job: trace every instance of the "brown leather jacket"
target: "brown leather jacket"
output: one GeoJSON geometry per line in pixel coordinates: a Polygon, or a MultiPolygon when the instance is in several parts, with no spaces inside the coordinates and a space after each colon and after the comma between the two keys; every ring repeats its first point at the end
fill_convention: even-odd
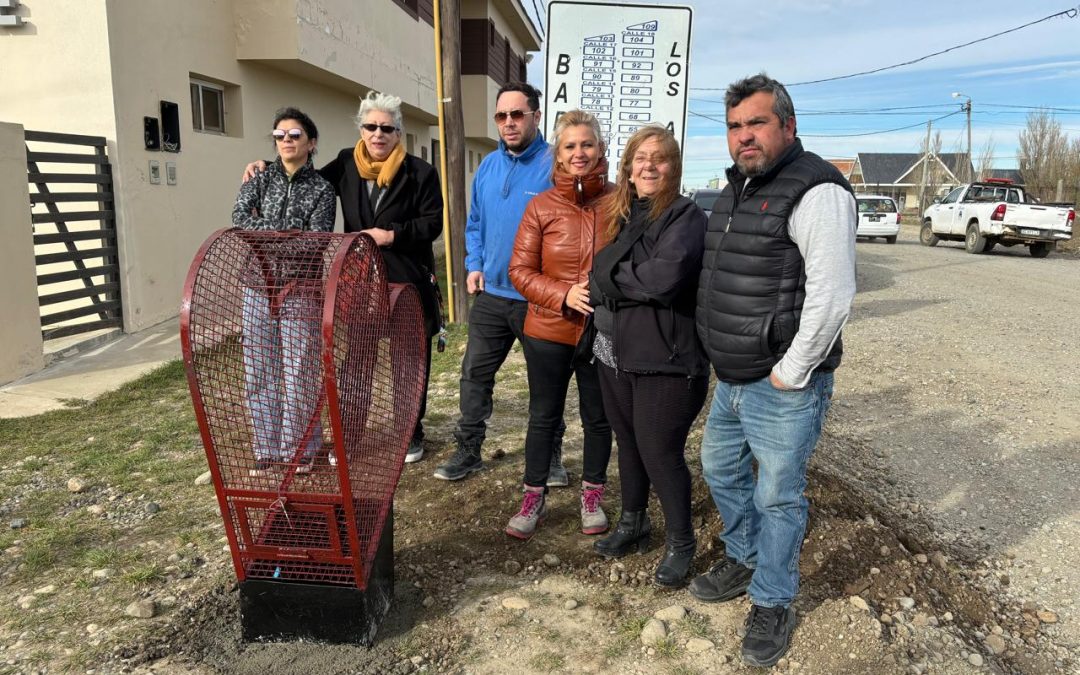
{"type": "Polygon", "coordinates": [[[596,210],[600,198],[615,187],[607,181],[607,162],[604,158],[589,175],[579,178],[560,171],[554,176],[554,187],[533,198],[528,205],[518,229],[508,271],[513,286],[530,302],[523,332],[530,337],[571,345],[577,344],[584,330],[585,316],[564,306],[564,301],[572,285],[587,282],[594,254],[609,242],[607,227],[596,210]]]}

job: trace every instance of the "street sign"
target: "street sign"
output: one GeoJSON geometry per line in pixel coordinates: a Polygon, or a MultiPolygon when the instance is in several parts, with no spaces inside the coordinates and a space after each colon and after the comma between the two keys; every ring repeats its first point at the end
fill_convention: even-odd
{"type": "Polygon", "coordinates": [[[683,6],[552,0],[548,5],[548,16],[543,119],[546,137],[550,142],[555,124],[562,113],[579,107],[598,117],[607,141],[610,176],[614,179],[626,140],[639,127],[645,124],[659,124],[671,130],[682,148],[685,138],[692,13],[692,8],[683,6]]]}

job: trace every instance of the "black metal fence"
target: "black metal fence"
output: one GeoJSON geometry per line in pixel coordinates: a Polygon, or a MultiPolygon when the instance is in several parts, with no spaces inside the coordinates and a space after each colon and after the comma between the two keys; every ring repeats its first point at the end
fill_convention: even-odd
{"type": "Polygon", "coordinates": [[[25,134],[39,300],[43,338],[47,340],[113,327],[122,327],[121,295],[112,174],[104,138],[27,130],[25,134]]]}

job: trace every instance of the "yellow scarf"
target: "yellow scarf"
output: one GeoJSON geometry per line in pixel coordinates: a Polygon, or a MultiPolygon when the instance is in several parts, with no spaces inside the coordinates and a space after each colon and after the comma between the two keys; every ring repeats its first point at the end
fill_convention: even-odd
{"type": "Polygon", "coordinates": [[[376,180],[379,187],[384,188],[390,185],[403,162],[406,152],[399,142],[384,161],[374,161],[368,152],[364,143],[361,139],[354,148],[354,159],[359,175],[365,180],[376,180]]]}

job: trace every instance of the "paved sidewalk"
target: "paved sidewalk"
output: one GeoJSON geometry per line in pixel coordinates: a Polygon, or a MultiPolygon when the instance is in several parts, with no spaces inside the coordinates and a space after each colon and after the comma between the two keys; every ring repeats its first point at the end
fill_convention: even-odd
{"type": "Polygon", "coordinates": [[[105,341],[71,347],[60,352],[46,368],[34,374],[0,387],[0,418],[24,417],[64,408],[63,399],[93,399],[147,373],[163,364],[181,357],[181,352],[177,319],[172,319],[151,328],[132,334],[120,334],[105,341]]]}

